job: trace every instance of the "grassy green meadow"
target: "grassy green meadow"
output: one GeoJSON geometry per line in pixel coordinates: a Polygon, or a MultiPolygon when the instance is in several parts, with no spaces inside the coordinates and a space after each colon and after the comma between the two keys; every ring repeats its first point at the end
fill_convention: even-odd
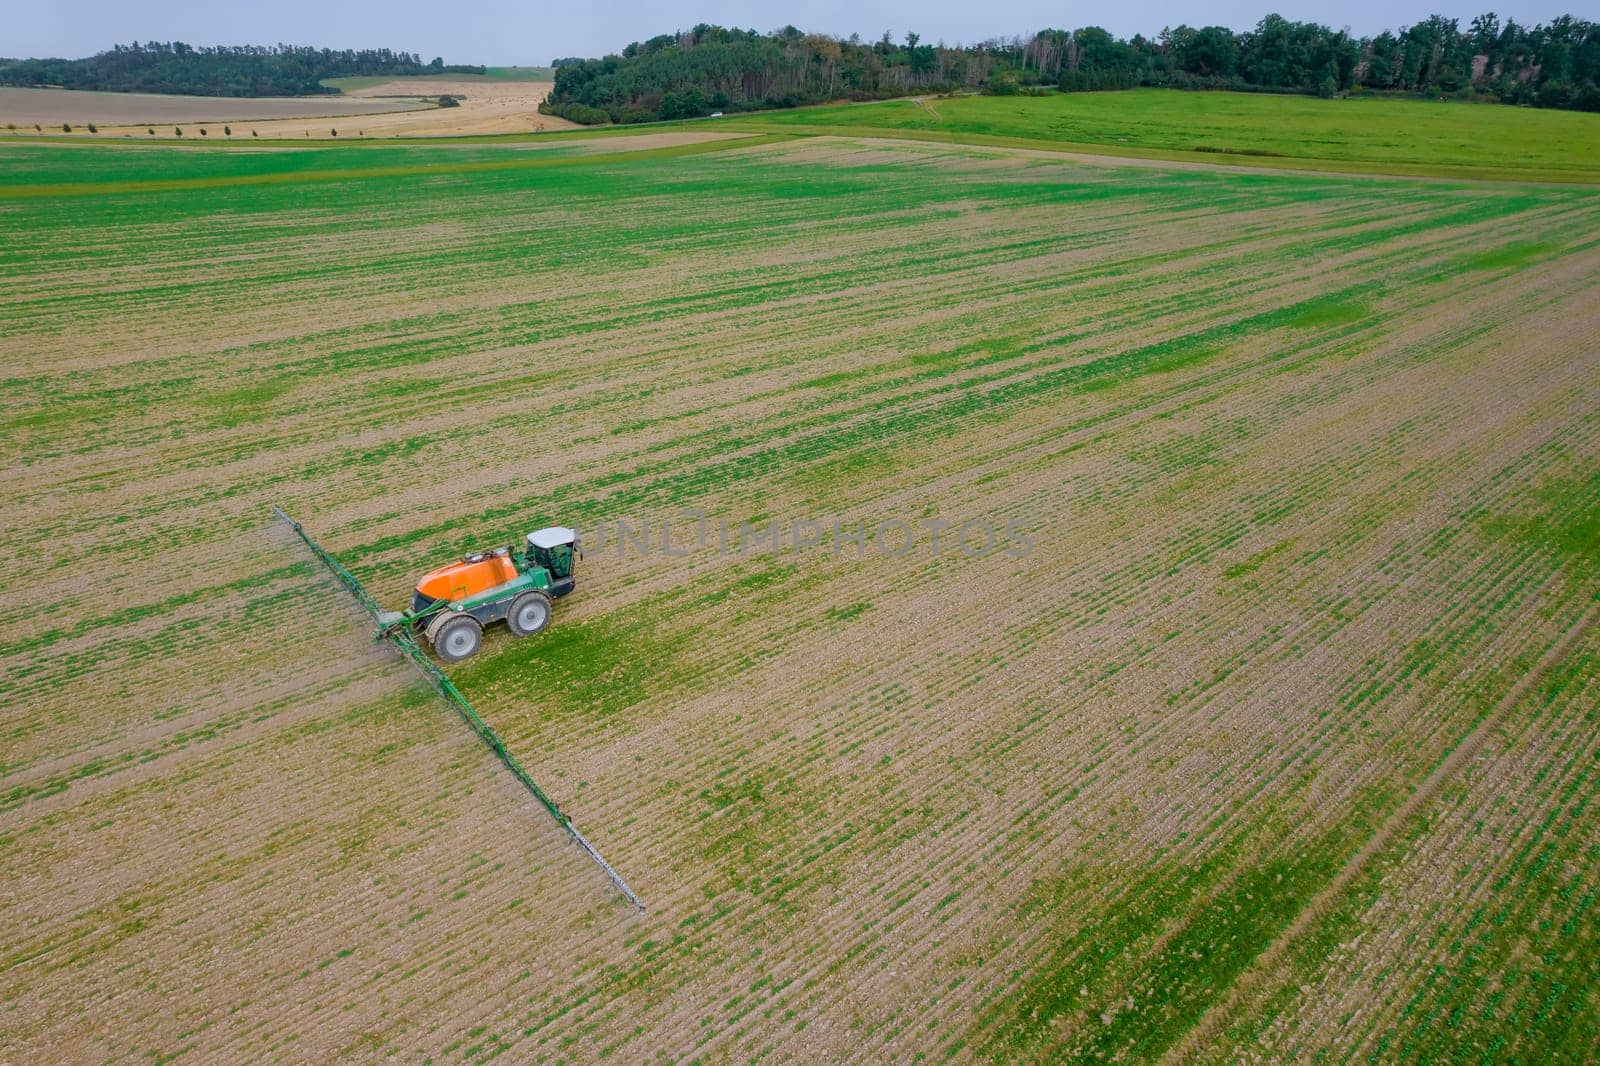
{"type": "Polygon", "coordinates": [[[1600,116],[1494,105],[1372,97],[1326,100],[1297,96],[1141,89],[1124,92],[1053,94],[1042,97],[962,97],[829,106],[721,119],[750,129],[831,132],[865,137],[875,130],[898,137],[1112,153],[1153,158],[1223,161],[1338,171],[1600,182],[1600,116]]]}
{"type": "Polygon", "coordinates": [[[716,120],[750,137],[622,150],[630,135],[324,147],[0,144],[0,591],[21,608],[0,615],[0,943],[0,1030],[15,1061],[501,1060],[1412,1061],[1583,1061],[1600,1035],[1600,192],[1580,185],[1430,180],[1085,160],[949,138],[1282,150],[1283,158],[1456,171],[1481,164],[1427,122],[1436,113],[1530,124],[1480,168],[1583,178],[1596,117],[1388,102],[1130,94],[909,102],[716,120]],[[522,641],[497,628],[451,678],[649,906],[635,914],[271,515],[274,503],[300,520],[387,605],[403,606],[420,571],[553,522],[580,526],[588,549],[550,630],[522,641]],[[718,548],[716,529],[822,528],[810,550],[718,548]],[[1260,121],[1254,107],[1326,130],[1314,146],[1260,121]],[[649,526],[654,551],[618,544],[616,521],[649,526]],[[1364,147],[1333,115],[1387,129],[1364,147]]]}

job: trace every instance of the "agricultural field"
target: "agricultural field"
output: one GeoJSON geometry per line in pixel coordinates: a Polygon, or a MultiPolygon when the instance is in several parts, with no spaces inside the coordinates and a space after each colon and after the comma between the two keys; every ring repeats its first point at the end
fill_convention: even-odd
{"type": "Polygon", "coordinates": [[[925,98],[788,110],[718,120],[754,130],[897,136],[916,139],[1055,148],[1171,160],[1240,162],[1259,167],[1459,177],[1509,178],[1600,183],[1600,115],[1492,105],[1373,97],[1326,100],[1303,96],[1141,89],[1126,92],[1054,93],[1045,96],[925,98]]]}
{"type": "Polygon", "coordinates": [[[255,151],[7,143],[0,172],[0,519],[6,613],[0,621],[0,1026],[6,1062],[81,1060],[783,1060],[1592,1061],[1600,1038],[1600,195],[1591,187],[1273,173],[1072,159],[1007,149],[840,136],[732,139],[548,155],[484,145],[255,151]],[[648,905],[633,911],[271,513],[297,517],[387,605],[404,606],[422,570],[553,522],[579,526],[588,550],[548,632],[518,641],[500,629],[450,677],[648,905]]]}
{"type": "Polygon", "coordinates": [[[336,140],[521,134],[572,129],[573,123],[537,112],[553,82],[535,77],[545,68],[495,68],[492,74],[334,78],[323,83],[342,92],[339,96],[279,98],[208,97],[0,87],[0,136],[73,140],[215,138],[316,140],[336,140]],[[438,107],[439,96],[454,96],[458,106],[438,107]]]}
{"type": "MultiPolygon", "coordinates": [[[[487,67],[483,75],[461,74],[414,75],[405,76],[403,80],[414,82],[427,82],[442,81],[460,84],[470,84],[500,81],[532,81],[549,83],[554,81],[554,70],[550,67],[528,66],[487,67]]],[[[322,80],[321,84],[347,93],[357,90],[369,90],[395,80],[391,75],[358,75],[327,78],[322,80]]]]}
{"type": "Polygon", "coordinates": [[[35,123],[59,130],[62,124],[112,126],[135,126],[155,124],[264,120],[288,118],[331,118],[420,109],[426,105],[418,100],[388,100],[333,97],[232,98],[51,89],[0,86],[0,130],[32,134],[35,123]]]}

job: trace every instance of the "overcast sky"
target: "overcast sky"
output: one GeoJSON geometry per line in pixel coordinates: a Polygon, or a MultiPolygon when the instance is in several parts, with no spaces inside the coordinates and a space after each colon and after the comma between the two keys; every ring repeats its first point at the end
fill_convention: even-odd
{"type": "Polygon", "coordinates": [[[460,63],[543,65],[556,56],[592,56],[618,51],[631,41],[705,22],[766,31],[790,22],[807,31],[875,39],[888,29],[898,41],[910,29],[929,41],[965,42],[1029,33],[1045,26],[1068,28],[1096,23],[1120,35],[1158,33],[1163,26],[1218,24],[1245,30],[1266,13],[1348,27],[1360,36],[1418,21],[1437,9],[1466,23],[1483,8],[1526,22],[1545,21],[1564,12],[1596,20],[1600,0],[1576,0],[1552,5],[1482,1],[1471,9],[1450,7],[1447,0],[1127,0],[1117,4],[1081,6],[1020,0],[791,0],[785,3],[735,3],[724,0],[615,0],[605,3],[497,0],[451,3],[440,0],[265,0],[11,0],[0,28],[0,57],[79,57],[136,40],[182,40],[192,44],[290,43],[332,47],[389,47],[460,63]]]}

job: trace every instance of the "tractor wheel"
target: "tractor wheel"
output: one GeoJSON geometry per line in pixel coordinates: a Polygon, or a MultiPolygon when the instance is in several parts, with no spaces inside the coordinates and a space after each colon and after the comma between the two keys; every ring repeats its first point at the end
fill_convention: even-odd
{"type": "Polygon", "coordinates": [[[548,596],[541,592],[531,591],[518,596],[511,605],[506,618],[508,627],[515,636],[521,637],[531,635],[546,627],[551,617],[551,602],[548,596]]]}
{"type": "Polygon", "coordinates": [[[458,614],[450,617],[435,630],[432,638],[434,649],[439,658],[448,663],[454,663],[468,658],[480,649],[482,638],[482,627],[476,619],[467,614],[458,614]]]}
{"type": "Polygon", "coordinates": [[[446,610],[435,614],[423,622],[423,635],[430,644],[435,642],[442,627],[455,616],[452,612],[446,610]]]}

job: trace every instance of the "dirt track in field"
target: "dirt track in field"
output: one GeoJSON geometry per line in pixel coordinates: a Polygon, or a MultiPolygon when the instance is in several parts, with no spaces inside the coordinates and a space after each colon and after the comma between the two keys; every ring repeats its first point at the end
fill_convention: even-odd
{"type": "Polygon", "coordinates": [[[1594,883],[1592,607],[1600,579],[1582,538],[1600,452],[1600,205],[1591,192],[1076,165],[1007,152],[819,140],[701,157],[539,171],[160,194],[10,210],[4,307],[0,573],[22,574],[49,617],[0,617],[0,676],[29,695],[2,716],[0,1024],[18,1061],[83,1058],[592,1057],[1145,1058],[1164,1052],[1274,1060],[1399,1048],[1437,1057],[1467,1038],[1538,1058],[1550,1033],[1503,1021],[1585,1000],[1583,885],[1594,883]],[[642,554],[591,541],[575,594],[536,641],[497,634],[452,676],[651,908],[636,917],[456,720],[371,640],[363,619],[269,515],[274,502],[298,517],[391,604],[425,565],[549,522],[665,522],[692,544],[695,508],[722,522],[978,522],[1027,535],[1027,552],[910,551],[642,554]],[[1570,957],[1546,963],[1576,1002],[1512,961],[1548,948],[1537,922],[1575,923],[1570,957]],[[1415,1023],[1467,1005],[1472,1031],[1415,1023]],[[1224,1038],[1195,1048],[1182,1038],[1222,1016],[1224,1038]]]}

